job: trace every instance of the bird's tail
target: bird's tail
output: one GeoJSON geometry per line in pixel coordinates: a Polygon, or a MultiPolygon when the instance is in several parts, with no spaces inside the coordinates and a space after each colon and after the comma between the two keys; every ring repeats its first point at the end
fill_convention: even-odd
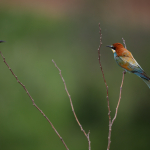
{"type": "Polygon", "coordinates": [[[147,76],[145,72],[141,73],[140,73],[136,72],[138,73],[134,73],[141,78],[147,85],[150,89],[150,77],[147,76]]]}
{"type": "Polygon", "coordinates": [[[147,80],[142,78],[142,80],[146,83],[149,88],[150,88],[150,80],[147,80]]]}

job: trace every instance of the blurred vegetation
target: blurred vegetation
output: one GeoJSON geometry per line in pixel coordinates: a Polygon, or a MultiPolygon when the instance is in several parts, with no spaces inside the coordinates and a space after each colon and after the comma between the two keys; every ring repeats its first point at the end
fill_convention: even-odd
{"type": "MultiPolygon", "coordinates": [[[[109,89],[109,93],[111,112],[113,118],[119,95],[120,86],[123,70],[117,66],[113,58],[112,52],[104,46],[117,42],[122,42],[122,36],[126,41],[127,48],[131,51],[138,62],[148,74],[150,74],[149,67],[150,57],[149,45],[150,33],[149,29],[141,28],[138,26],[134,27],[112,22],[111,25],[101,13],[99,17],[88,16],[88,14],[72,15],[60,18],[41,15],[34,13],[19,10],[9,10],[5,8],[0,10],[1,21],[0,19],[0,39],[7,42],[0,44],[0,48],[7,62],[19,79],[26,87],[40,109],[46,114],[58,131],[67,145],[72,150],[80,150],[87,149],[88,144],[86,139],[75,120],[71,109],[69,99],[65,91],[63,83],[57,70],[51,60],[54,59],[56,63],[61,70],[73,102],[74,108],[79,120],[86,132],[91,131],[90,137],[92,149],[106,149],[107,145],[108,129],[107,103],[106,98],[106,91],[101,72],[99,67],[98,60],[97,50],[99,43],[99,34],[98,23],[101,22],[103,38],[103,44],[101,50],[101,56],[103,68],[109,89]]],[[[0,149],[5,150],[11,149],[12,150],[31,150],[35,149],[40,150],[53,149],[57,150],[65,148],[47,121],[32,105],[32,103],[25,91],[16,81],[7,67],[3,62],[1,57],[0,70],[1,74],[0,83],[0,139],[0,149]]],[[[122,92],[122,97],[117,118],[112,128],[112,138],[111,149],[119,149],[123,150],[130,149],[145,149],[149,148],[149,138],[150,132],[149,125],[150,103],[149,98],[150,92],[146,84],[140,79],[132,74],[126,74],[122,92]]]]}

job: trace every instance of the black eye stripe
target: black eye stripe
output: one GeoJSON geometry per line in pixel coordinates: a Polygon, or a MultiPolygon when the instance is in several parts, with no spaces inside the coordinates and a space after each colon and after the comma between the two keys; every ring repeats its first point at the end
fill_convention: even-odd
{"type": "Polygon", "coordinates": [[[116,50],[116,47],[112,47],[112,49],[116,50]]]}

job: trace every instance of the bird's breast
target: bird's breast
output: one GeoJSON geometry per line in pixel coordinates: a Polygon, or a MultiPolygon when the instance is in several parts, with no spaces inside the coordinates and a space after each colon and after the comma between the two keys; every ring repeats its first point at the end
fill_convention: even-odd
{"type": "Polygon", "coordinates": [[[115,56],[114,57],[118,65],[123,68],[127,70],[128,71],[132,71],[133,67],[132,69],[128,59],[130,58],[126,58],[126,61],[120,57],[118,57],[117,55],[115,56]]]}

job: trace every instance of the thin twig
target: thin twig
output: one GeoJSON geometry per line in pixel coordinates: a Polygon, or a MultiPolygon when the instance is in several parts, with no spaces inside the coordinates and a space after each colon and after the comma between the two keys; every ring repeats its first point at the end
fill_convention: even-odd
{"type": "Polygon", "coordinates": [[[109,131],[108,140],[109,138],[108,143],[107,150],[111,149],[110,148],[111,140],[111,136],[112,126],[117,116],[119,106],[121,98],[122,88],[124,80],[124,76],[126,72],[124,69],[123,73],[122,80],[120,88],[120,91],[118,103],[116,109],[115,115],[110,124],[109,125],[109,131]]]}
{"type": "Polygon", "coordinates": [[[51,122],[48,118],[43,112],[35,103],[33,99],[26,88],[25,85],[24,85],[20,82],[18,78],[14,73],[5,60],[5,58],[1,52],[0,50],[0,53],[2,57],[4,62],[7,66],[13,75],[16,79],[18,83],[22,86],[28,95],[31,100],[33,104],[33,106],[35,106],[38,110],[39,111],[40,111],[43,116],[44,116],[51,126],[62,142],[67,150],[69,150],[67,146],[64,141],[55,128],[51,122]]]}
{"type": "MultiPolygon", "coordinates": [[[[114,117],[112,121],[111,119],[110,110],[109,100],[108,93],[108,88],[104,74],[101,63],[100,58],[101,57],[100,50],[102,43],[102,37],[100,23],[99,24],[99,28],[100,40],[100,44],[98,50],[98,57],[99,63],[103,77],[106,88],[107,93],[107,97],[108,111],[109,122],[109,126],[108,141],[107,150],[111,149],[110,148],[111,140],[111,136],[112,126],[117,116],[119,106],[121,98],[122,86],[123,86],[124,76],[126,72],[125,70],[123,73],[123,75],[121,84],[120,89],[120,93],[118,103],[116,108],[116,112],[114,117]]],[[[122,38],[123,42],[125,46],[126,49],[126,47],[125,40],[122,38]]]]}
{"type": "Polygon", "coordinates": [[[122,88],[124,80],[124,76],[126,72],[124,69],[123,73],[122,80],[120,88],[120,91],[118,103],[116,109],[115,115],[112,121],[112,126],[117,116],[119,106],[121,98],[122,88]]]}
{"type": "Polygon", "coordinates": [[[124,39],[122,37],[123,43],[125,48],[127,49],[126,44],[124,39]]]}
{"type": "Polygon", "coordinates": [[[99,63],[102,73],[105,85],[106,86],[107,96],[108,110],[109,122],[111,122],[111,118],[110,113],[111,112],[110,109],[109,101],[108,92],[108,86],[106,82],[106,81],[102,67],[100,58],[101,58],[100,50],[102,45],[102,36],[100,24],[99,22],[99,28],[100,40],[100,44],[98,50],[98,57],[99,63]]]}
{"type": "Polygon", "coordinates": [[[108,86],[106,82],[106,81],[102,67],[100,57],[101,57],[100,50],[100,49],[102,45],[102,36],[100,24],[99,22],[99,28],[100,40],[100,44],[98,50],[98,58],[100,67],[103,77],[106,88],[107,96],[107,100],[108,110],[109,124],[109,130],[108,139],[108,143],[107,150],[109,150],[110,145],[111,141],[111,118],[110,111],[111,113],[110,108],[109,100],[108,91],[108,86]]]}
{"type": "Polygon", "coordinates": [[[88,141],[89,146],[89,150],[91,150],[91,142],[89,137],[90,131],[89,131],[87,135],[85,131],[82,127],[82,126],[79,121],[74,110],[73,104],[71,98],[71,97],[67,89],[67,87],[64,79],[61,73],[61,71],[57,65],[56,64],[54,60],[52,60],[52,61],[57,69],[58,69],[59,73],[60,76],[64,84],[66,92],[69,98],[72,110],[75,118],[81,130],[84,134],[86,137],[88,141]]]}

